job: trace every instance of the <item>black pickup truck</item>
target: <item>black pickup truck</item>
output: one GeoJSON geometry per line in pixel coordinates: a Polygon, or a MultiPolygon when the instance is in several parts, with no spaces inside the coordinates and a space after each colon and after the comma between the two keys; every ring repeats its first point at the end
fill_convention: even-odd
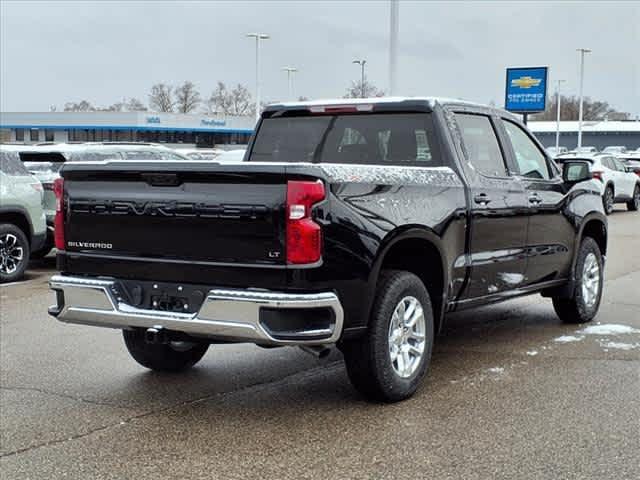
{"type": "Polygon", "coordinates": [[[155,370],[179,371],[198,363],[211,343],[250,342],[266,347],[295,345],[321,356],[334,344],[343,352],[351,383],[368,398],[395,402],[414,394],[429,365],[434,339],[449,313],[533,293],[552,298],[557,315],[565,322],[588,322],[597,314],[602,294],[608,225],[597,189],[581,161],[564,163],[562,171],[548,158],[542,146],[514,116],[501,110],[455,100],[421,98],[281,103],[265,109],[242,163],[221,165],[201,162],[93,162],[66,164],[55,187],[59,199],[56,221],[57,266],[61,273],[50,280],[58,302],[48,311],[60,321],[122,329],[126,345],[136,362],[155,370]]]}

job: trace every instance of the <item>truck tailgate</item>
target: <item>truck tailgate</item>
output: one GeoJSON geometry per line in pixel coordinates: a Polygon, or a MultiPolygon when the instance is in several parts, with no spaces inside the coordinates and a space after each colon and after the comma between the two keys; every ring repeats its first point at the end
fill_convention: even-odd
{"type": "Polygon", "coordinates": [[[247,164],[219,165],[202,163],[178,164],[154,162],[143,164],[112,162],[107,167],[103,164],[93,169],[88,165],[71,165],[63,170],[66,200],[65,234],[68,252],[127,258],[202,262],[276,266],[285,264],[285,236],[284,213],[286,198],[286,176],[284,167],[253,167],[247,164]]]}

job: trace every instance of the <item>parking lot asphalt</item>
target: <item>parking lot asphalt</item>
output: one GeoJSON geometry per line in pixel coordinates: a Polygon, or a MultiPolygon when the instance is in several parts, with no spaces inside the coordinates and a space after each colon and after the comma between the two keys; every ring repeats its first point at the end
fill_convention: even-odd
{"type": "Polygon", "coordinates": [[[394,405],[367,404],[350,386],[338,351],[321,361],[293,348],[264,350],[250,345],[213,346],[196,368],[184,374],[158,374],[143,369],[128,356],[119,331],[59,324],[45,312],[52,299],[46,283],[54,268],[53,257],[33,265],[25,282],[0,287],[0,472],[2,479],[35,479],[282,478],[593,479],[637,479],[640,471],[640,214],[617,210],[609,218],[610,235],[604,298],[599,315],[588,327],[560,324],[549,301],[537,295],[451,316],[436,344],[431,370],[421,390],[410,400],[394,405]]]}

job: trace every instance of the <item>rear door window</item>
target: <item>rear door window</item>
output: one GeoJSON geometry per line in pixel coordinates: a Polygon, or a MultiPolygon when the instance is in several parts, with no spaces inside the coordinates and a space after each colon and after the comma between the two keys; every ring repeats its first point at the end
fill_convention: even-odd
{"type": "Polygon", "coordinates": [[[502,152],[495,132],[490,119],[488,116],[476,114],[468,114],[456,113],[456,118],[469,161],[473,167],[485,175],[496,177],[502,177],[509,176],[502,152]]]}
{"type": "Polygon", "coordinates": [[[348,115],[283,117],[267,118],[263,120],[251,152],[249,161],[304,162],[410,165],[439,166],[443,164],[437,150],[437,144],[430,114],[424,113],[407,114],[399,113],[386,113],[384,114],[354,114],[348,115]]]}

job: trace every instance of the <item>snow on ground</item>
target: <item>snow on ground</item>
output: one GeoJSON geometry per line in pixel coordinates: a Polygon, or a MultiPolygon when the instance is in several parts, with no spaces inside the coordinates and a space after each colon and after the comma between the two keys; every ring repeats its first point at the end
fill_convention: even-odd
{"type": "Polygon", "coordinates": [[[607,349],[616,349],[628,351],[636,348],[640,348],[640,343],[636,343],[632,344],[628,343],[614,342],[608,341],[610,342],[600,342],[600,347],[607,349]]]}
{"type": "Polygon", "coordinates": [[[488,372],[493,373],[500,374],[504,373],[505,369],[504,367],[494,367],[487,369],[488,372]]]}
{"type": "Polygon", "coordinates": [[[604,324],[600,325],[594,325],[587,327],[581,330],[576,333],[591,335],[612,335],[623,334],[640,333],[640,329],[636,329],[632,327],[626,325],[616,324],[604,324]]]}
{"type": "Polygon", "coordinates": [[[538,355],[538,351],[536,350],[530,350],[532,351],[528,351],[525,353],[529,356],[534,356],[538,355]]]}
{"type": "Polygon", "coordinates": [[[584,337],[579,336],[581,337],[570,335],[564,335],[554,339],[554,342],[561,343],[567,343],[581,341],[584,337]]]}

